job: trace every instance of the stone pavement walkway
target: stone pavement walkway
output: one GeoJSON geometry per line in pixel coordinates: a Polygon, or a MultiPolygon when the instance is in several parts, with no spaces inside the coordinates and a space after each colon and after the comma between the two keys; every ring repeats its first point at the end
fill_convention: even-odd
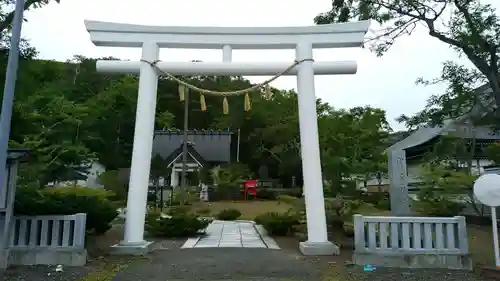
{"type": "Polygon", "coordinates": [[[182,248],[252,248],[260,248],[279,249],[279,247],[274,240],[266,234],[264,229],[251,221],[227,221],[215,220],[206,228],[206,235],[202,237],[188,239],[182,248]]]}

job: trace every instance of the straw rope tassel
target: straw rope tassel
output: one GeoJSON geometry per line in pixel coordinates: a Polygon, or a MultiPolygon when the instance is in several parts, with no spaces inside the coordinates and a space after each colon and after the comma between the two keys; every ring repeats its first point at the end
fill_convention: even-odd
{"type": "Polygon", "coordinates": [[[184,101],[185,99],[186,87],[184,85],[180,84],[179,84],[178,88],[180,101],[184,101]]]}
{"type": "Polygon", "coordinates": [[[227,97],[225,96],[224,95],[223,104],[223,112],[226,116],[229,112],[229,109],[227,97]]]}
{"type": "Polygon", "coordinates": [[[249,111],[251,109],[251,105],[250,98],[248,93],[245,93],[244,100],[244,109],[245,111],[249,111]]]}
{"type": "Polygon", "coordinates": [[[200,101],[201,109],[204,113],[207,109],[206,102],[205,100],[205,97],[202,93],[200,96],[200,101]]]}

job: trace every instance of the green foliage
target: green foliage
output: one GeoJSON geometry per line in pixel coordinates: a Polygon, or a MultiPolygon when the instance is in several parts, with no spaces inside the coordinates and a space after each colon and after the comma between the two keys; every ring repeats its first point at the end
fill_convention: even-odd
{"type": "Polygon", "coordinates": [[[325,207],[327,222],[330,225],[335,226],[342,227],[346,221],[351,221],[354,213],[367,203],[360,200],[349,200],[345,199],[338,195],[338,197],[331,199],[325,201],[325,207]]]}
{"type": "Polygon", "coordinates": [[[320,143],[323,148],[321,155],[321,159],[325,178],[329,180],[330,186],[328,191],[333,196],[339,193],[345,193],[346,190],[351,190],[356,188],[356,181],[347,179],[370,177],[381,171],[385,171],[385,165],[387,158],[384,152],[386,145],[385,141],[388,135],[391,130],[386,119],[384,110],[376,109],[369,107],[356,107],[349,110],[342,110],[336,111],[329,109],[327,114],[320,116],[318,120],[320,131],[319,130],[320,143]]]}
{"type": "Polygon", "coordinates": [[[366,40],[368,46],[379,55],[385,53],[400,37],[412,34],[415,28],[421,24],[427,29],[430,36],[449,46],[461,56],[466,57],[472,64],[474,68],[448,61],[444,63],[441,76],[436,79],[429,81],[419,80],[425,84],[435,84],[446,82],[448,87],[445,93],[433,96],[428,100],[428,104],[424,110],[412,118],[402,116],[401,121],[406,122],[408,127],[414,127],[425,124],[439,124],[448,119],[452,119],[470,112],[475,105],[481,119],[489,119],[488,124],[498,124],[500,105],[500,77],[499,73],[500,19],[497,12],[493,6],[477,0],[464,1],[444,0],[414,0],[410,1],[390,0],[357,0],[351,1],[337,0],[332,2],[332,7],[330,11],[320,14],[314,19],[317,24],[326,24],[334,22],[344,22],[360,19],[374,19],[381,24],[379,31],[373,30],[371,37],[366,40]],[[480,99],[494,101],[497,109],[495,113],[486,101],[479,109],[480,99]],[[486,83],[492,90],[491,94],[483,90],[481,94],[475,90],[486,83]]]}
{"type": "Polygon", "coordinates": [[[244,179],[249,177],[251,173],[246,165],[240,164],[231,164],[219,166],[212,168],[210,172],[211,174],[212,180],[215,186],[215,190],[220,198],[218,199],[239,199],[240,195],[240,191],[242,187],[244,179]]]}
{"type": "Polygon", "coordinates": [[[278,196],[289,196],[293,197],[300,198],[303,196],[303,191],[301,187],[296,187],[298,188],[284,188],[277,191],[278,196]]]}
{"type": "Polygon", "coordinates": [[[212,175],[213,181],[219,185],[222,185],[230,183],[235,183],[242,182],[242,180],[249,177],[251,173],[246,165],[237,163],[239,164],[231,164],[219,166],[212,169],[212,175]]]}
{"type": "Polygon", "coordinates": [[[279,201],[288,204],[292,205],[296,203],[298,200],[298,198],[293,196],[285,195],[280,195],[278,198],[279,201]]]}
{"type": "Polygon", "coordinates": [[[114,194],[101,189],[86,188],[77,186],[75,187],[53,188],[48,188],[41,190],[30,188],[20,188],[17,190],[15,204],[15,214],[32,216],[43,215],[70,215],[78,213],[87,213],[87,231],[93,234],[98,235],[105,233],[110,227],[111,221],[115,219],[118,214],[116,210],[116,206],[108,199],[114,194]]]}
{"type": "Polygon", "coordinates": [[[292,234],[294,230],[294,226],[299,224],[299,218],[294,212],[280,213],[274,212],[270,212],[257,216],[254,220],[256,223],[262,225],[270,235],[279,236],[286,236],[292,234]]]}
{"type": "Polygon", "coordinates": [[[447,44],[452,46],[468,55],[473,54],[487,60],[491,59],[491,47],[499,45],[500,25],[495,9],[490,5],[484,4],[479,1],[425,0],[404,1],[392,0],[360,0],[350,1],[339,0],[333,1],[331,11],[320,14],[314,19],[317,24],[326,24],[334,22],[346,22],[352,20],[375,20],[383,25],[380,31],[369,41],[374,41],[373,49],[380,55],[389,49],[399,37],[410,35],[415,28],[416,24],[421,23],[429,29],[429,35],[447,44]],[[446,11],[452,10],[451,15],[446,11]],[[442,21],[445,24],[437,24],[442,21]]]}
{"type": "MultiPolygon", "coordinates": [[[[196,187],[188,186],[187,186],[185,191],[184,192],[184,204],[186,205],[190,205],[194,202],[198,201],[199,199],[197,189],[196,187]]],[[[172,191],[173,193],[172,204],[173,206],[180,205],[180,201],[181,193],[180,188],[177,188],[172,191]]]]}
{"type": "Polygon", "coordinates": [[[387,211],[391,209],[390,204],[390,199],[388,195],[387,193],[386,196],[374,204],[375,207],[380,210],[387,210],[387,211]]]}
{"type": "Polygon", "coordinates": [[[500,143],[496,142],[491,144],[486,148],[485,154],[487,155],[488,159],[493,161],[496,163],[494,164],[500,165],[500,143]]]}
{"type": "Polygon", "coordinates": [[[260,200],[276,200],[278,197],[279,192],[275,191],[276,190],[271,190],[267,188],[257,188],[257,198],[260,200]]]}
{"type": "Polygon", "coordinates": [[[189,206],[173,206],[167,209],[165,213],[169,215],[183,215],[187,214],[191,212],[191,207],[189,206]]]}
{"type": "Polygon", "coordinates": [[[114,170],[109,170],[102,173],[98,176],[99,183],[103,185],[105,190],[107,190],[115,194],[113,200],[126,200],[127,196],[127,183],[121,179],[120,179],[118,171],[114,170]]]}
{"type": "Polygon", "coordinates": [[[159,237],[188,237],[201,234],[210,223],[210,221],[206,219],[200,219],[197,215],[181,211],[175,212],[175,211],[168,215],[156,213],[151,213],[146,216],[146,229],[149,234],[159,237]]]}
{"type": "Polygon", "coordinates": [[[211,173],[210,169],[204,168],[198,170],[198,179],[202,182],[206,184],[211,183],[212,181],[211,173]]]}
{"type": "Polygon", "coordinates": [[[147,199],[148,202],[152,202],[153,203],[157,201],[158,200],[158,196],[154,193],[148,192],[147,199]]]}
{"type": "Polygon", "coordinates": [[[415,210],[420,214],[430,216],[445,217],[456,216],[467,206],[463,203],[453,201],[445,197],[432,195],[430,196],[425,196],[419,195],[419,201],[414,202],[415,210]]]}
{"type": "Polygon", "coordinates": [[[239,210],[230,208],[222,210],[216,215],[216,218],[220,220],[224,220],[228,221],[237,220],[242,214],[239,210]]]}
{"type": "Polygon", "coordinates": [[[441,165],[424,165],[422,171],[422,180],[424,184],[419,190],[418,199],[414,203],[414,208],[420,213],[435,216],[453,216],[457,215],[464,209],[467,204],[463,202],[464,198],[461,195],[465,193],[470,193],[473,184],[477,176],[468,174],[462,171],[453,171],[441,165]]]}
{"type": "MultiPolygon", "coordinates": [[[[65,63],[24,58],[21,63],[12,121],[11,146],[31,148],[31,161],[20,169],[20,183],[44,186],[49,182],[71,180],[75,172],[80,172],[90,163],[97,160],[110,172],[103,175],[101,180],[106,189],[116,193],[117,199],[126,197],[127,180],[123,180],[121,168],[129,168],[132,151],[138,81],[136,76],[124,75],[104,75],[95,71],[95,60],[76,55],[72,60],[65,63]]],[[[238,194],[242,180],[258,173],[259,168],[266,167],[267,171],[260,171],[266,177],[288,181],[295,175],[297,184],[301,184],[301,161],[298,128],[297,96],[295,92],[272,89],[274,94],[271,99],[263,97],[258,91],[252,93],[252,111],[243,112],[243,99],[236,99],[230,103],[230,114],[225,116],[217,105],[216,98],[207,97],[208,112],[198,111],[199,97],[190,94],[190,102],[193,106],[190,112],[190,127],[202,129],[241,129],[240,162],[245,164],[222,165],[216,176],[212,173],[221,193],[238,194]]],[[[349,110],[337,110],[318,99],[319,126],[323,169],[327,178],[334,179],[377,170],[381,142],[388,129],[383,111],[371,108],[357,108],[349,110]],[[361,151],[365,156],[363,163],[360,159],[361,151]],[[332,151],[331,147],[341,148],[332,151]]],[[[183,106],[178,102],[177,87],[174,82],[164,79],[159,82],[155,129],[182,127],[183,106]]],[[[252,85],[249,81],[239,77],[211,77],[198,76],[185,78],[199,87],[216,90],[241,89],[252,85]]],[[[151,176],[156,183],[161,176],[171,174],[159,157],[154,156],[151,165],[151,176]]],[[[208,181],[208,171],[198,178],[208,181]]],[[[5,67],[6,61],[0,57],[0,62],[5,67]]]]}
{"type": "Polygon", "coordinates": [[[211,209],[209,208],[203,208],[196,211],[197,214],[206,216],[211,214],[211,209]]]}

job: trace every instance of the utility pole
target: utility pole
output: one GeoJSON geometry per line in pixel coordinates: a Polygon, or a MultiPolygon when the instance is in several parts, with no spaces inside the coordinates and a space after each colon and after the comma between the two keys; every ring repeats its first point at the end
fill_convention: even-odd
{"type": "Polygon", "coordinates": [[[186,89],[185,93],[184,102],[184,127],[183,138],[182,161],[182,165],[181,184],[180,197],[179,195],[180,201],[180,205],[184,205],[185,195],[187,176],[187,167],[188,145],[188,120],[189,114],[188,116],[189,106],[189,89],[186,89]]]}
{"type": "Polygon", "coordinates": [[[16,2],[12,26],[10,47],[5,81],[0,121],[0,193],[7,188],[5,178],[7,177],[6,172],[6,168],[8,144],[10,136],[11,122],[16,80],[17,80],[17,72],[19,61],[19,48],[24,9],[25,0],[17,0],[16,2]]]}
{"type": "Polygon", "coordinates": [[[240,130],[238,127],[237,134],[237,150],[236,159],[237,163],[241,162],[239,161],[240,151],[240,130]]]}
{"type": "MultiPolygon", "coordinates": [[[[15,90],[15,86],[17,78],[17,72],[19,60],[19,48],[23,18],[24,8],[24,0],[17,0],[15,6],[14,17],[12,22],[11,39],[7,67],[4,88],[2,105],[0,119],[0,194],[7,192],[7,168],[8,144],[10,135],[12,112],[15,90]]],[[[9,212],[7,212],[4,221],[4,227],[6,227],[3,238],[0,238],[0,268],[7,264],[8,254],[5,250],[7,246],[9,234],[10,234],[8,222],[10,221],[9,212]]]]}

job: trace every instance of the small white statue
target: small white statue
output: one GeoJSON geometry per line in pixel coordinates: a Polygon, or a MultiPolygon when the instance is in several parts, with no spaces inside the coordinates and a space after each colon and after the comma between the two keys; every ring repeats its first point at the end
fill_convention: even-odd
{"type": "Polygon", "coordinates": [[[208,201],[208,186],[206,184],[202,183],[200,184],[201,186],[200,197],[200,201],[206,201],[204,202],[208,201]]]}

